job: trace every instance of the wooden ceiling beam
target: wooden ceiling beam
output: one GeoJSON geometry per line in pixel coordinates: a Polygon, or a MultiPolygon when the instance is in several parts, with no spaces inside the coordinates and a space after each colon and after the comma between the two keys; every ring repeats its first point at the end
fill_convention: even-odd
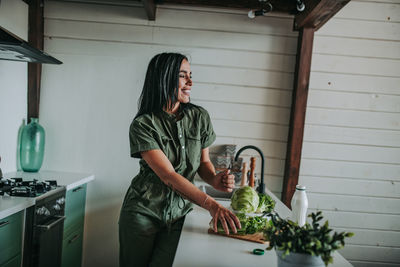
{"type": "MultiPolygon", "coordinates": [[[[29,23],[28,28],[28,41],[30,45],[40,50],[43,50],[44,36],[44,17],[43,19],[44,1],[42,0],[28,0],[29,8],[28,19],[29,23]]],[[[28,63],[28,115],[27,113],[29,123],[30,118],[39,118],[40,91],[41,83],[42,63],[28,63]]]]}
{"type": "MultiPolygon", "coordinates": [[[[168,4],[187,5],[207,7],[232,8],[243,9],[261,9],[262,5],[259,0],[200,0],[158,0],[157,3],[161,4],[165,3],[168,4]]],[[[272,12],[280,12],[290,14],[296,14],[296,4],[295,0],[270,0],[269,3],[271,3],[273,7],[272,12]]]]}
{"type": "Polygon", "coordinates": [[[301,28],[299,32],[297,50],[294,80],[294,86],[292,96],[292,100],[287,147],[284,178],[281,198],[284,204],[290,208],[290,203],[298,181],[300,166],[303,138],[305,120],[308,94],[312,55],[314,35],[314,28],[301,28]]]}
{"type": "Polygon", "coordinates": [[[314,32],[320,28],[342,8],[351,0],[307,0],[305,3],[305,10],[295,16],[294,29],[299,31],[293,90],[292,97],[291,114],[289,126],[289,132],[287,144],[287,151],[285,165],[284,177],[281,200],[290,208],[290,203],[296,187],[298,183],[303,140],[304,128],[308,94],[314,36],[314,32]]]}
{"type": "Polygon", "coordinates": [[[156,5],[154,0],[142,0],[147,16],[149,21],[155,21],[156,15],[156,5]]]}
{"type": "Polygon", "coordinates": [[[331,18],[351,0],[309,0],[305,2],[305,10],[299,13],[295,16],[294,29],[298,30],[304,27],[307,28],[314,28],[315,32],[320,28],[331,18]]]}

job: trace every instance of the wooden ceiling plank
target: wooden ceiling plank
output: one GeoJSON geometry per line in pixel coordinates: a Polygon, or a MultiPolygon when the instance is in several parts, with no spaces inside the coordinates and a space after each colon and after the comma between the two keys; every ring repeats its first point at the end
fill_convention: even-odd
{"type": "Polygon", "coordinates": [[[154,0],[142,0],[148,19],[148,20],[153,21],[155,21],[156,17],[156,5],[154,0]]]}
{"type": "Polygon", "coordinates": [[[314,35],[314,28],[301,28],[299,32],[295,70],[294,81],[294,87],[292,95],[292,101],[287,148],[282,194],[281,198],[284,204],[290,208],[290,203],[298,181],[300,166],[303,138],[305,120],[309,85],[312,55],[314,35]]]}
{"type": "Polygon", "coordinates": [[[314,28],[316,32],[321,27],[351,0],[311,0],[305,2],[306,7],[304,11],[296,15],[294,25],[295,30],[299,30],[301,28],[305,27],[310,28],[314,28]]]}

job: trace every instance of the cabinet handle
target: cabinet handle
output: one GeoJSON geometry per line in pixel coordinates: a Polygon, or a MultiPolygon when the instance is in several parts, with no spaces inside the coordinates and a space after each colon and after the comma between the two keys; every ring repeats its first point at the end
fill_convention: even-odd
{"type": "Polygon", "coordinates": [[[4,222],[0,222],[0,228],[9,224],[11,222],[7,221],[2,221],[4,222]]]}
{"type": "Polygon", "coordinates": [[[79,236],[79,234],[76,234],[73,238],[68,241],[69,245],[70,244],[77,240],[79,236]]]}
{"type": "Polygon", "coordinates": [[[73,189],[73,190],[71,191],[76,192],[80,190],[84,188],[81,186],[78,187],[73,189]]]}

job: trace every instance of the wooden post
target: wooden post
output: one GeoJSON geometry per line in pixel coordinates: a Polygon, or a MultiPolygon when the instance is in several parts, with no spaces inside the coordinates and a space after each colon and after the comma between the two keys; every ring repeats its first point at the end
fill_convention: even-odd
{"type": "Polygon", "coordinates": [[[154,0],[142,0],[148,19],[148,20],[153,21],[155,21],[156,15],[156,5],[154,0]]]}
{"type": "MultiPolygon", "coordinates": [[[[44,28],[43,13],[44,5],[43,0],[29,0],[29,20],[28,41],[30,45],[38,49],[43,50],[43,36],[44,28]]],[[[31,117],[39,118],[40,93],[41,79],[42,63],[28,63],[28,123],[31,117]]]]}
{"type": "Polygon", "coordinates": [[[294,87],[292,98],[290,125],[287,146],[287,150],[282,195],[282,200],[290,209],[290,202],[295,190],[296,184],[298,183],[303,137],[305,118],[306,112],[311,64],[314,33],[314,28],[301,28],[299,32],[298,39],[297,54],[295,70],[294,87]]]}

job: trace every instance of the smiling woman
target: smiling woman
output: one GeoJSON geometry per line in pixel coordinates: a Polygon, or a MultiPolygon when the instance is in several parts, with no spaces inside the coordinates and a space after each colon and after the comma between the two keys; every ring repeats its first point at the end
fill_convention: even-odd
{"type": "Polygon", "coordinates": [[[192,202],[208,210],[215,221],[214,230],[217,231],[218,220],[228,234],[230,228],[235,233],[240,226],[239,219],[229,210],[219,204],[211,197],[193,185],[194,176],[197,172],[202,179],[220,191],[231,192],[234,187],[234,176],[227,171],[217,174],[210,160],[208,147],[213,143],[216,138],[208,112],[201,107],[190,103],[190,94],[192,85],[190,64],[185,56],[175,53],[162,53],[154,57],[149,64],[142,92],[139,101],[139,110],[131,124],[129,135],[130,139],[131,157],[140,158],[140,172],[133,179],[125,197],[120,214],[119,227],[120,253],[120,266],[168,266],[172,265],[184,220],[186,214],[192,210],[192,202]]]}

